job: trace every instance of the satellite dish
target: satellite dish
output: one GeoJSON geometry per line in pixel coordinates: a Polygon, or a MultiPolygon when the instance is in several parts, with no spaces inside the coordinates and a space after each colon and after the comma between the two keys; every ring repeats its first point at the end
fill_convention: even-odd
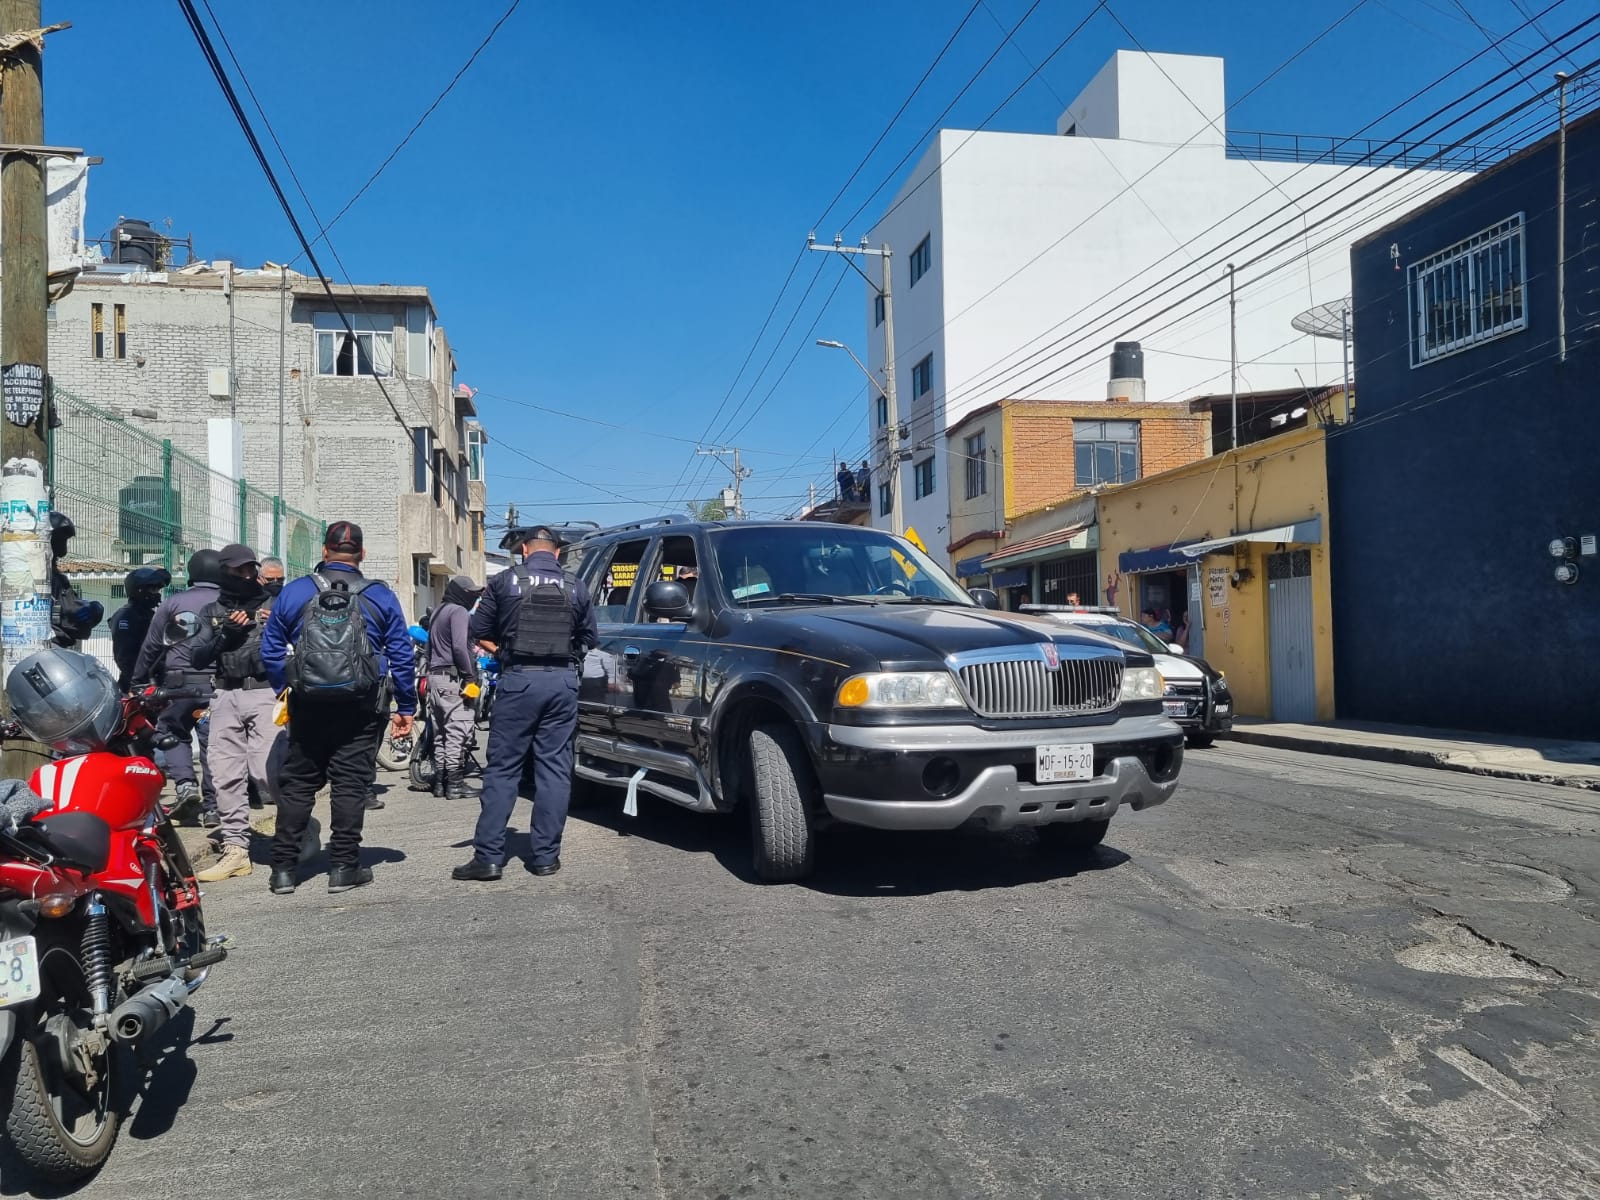
{"type": "Polygon", "coordinates": [[[1295,330],[1316,337],[1346,341],[1350,340],[1349,322],[1351,307],[1350,297],[1341,300],[1317,305],[1301,313],[1292,319],[1291,325],[1295,330]]]}
{"type": "Polygon", "coordinates": [[[1309,333],[1312,338],[1333,338],[1339,341],[1350,341],[1350,299],[1348,295],[1341,301],[1332,301],[1328,304],[1320,304],[1312,309],[1308,309],[1289,323],[1302,333],[1309,333]]]}

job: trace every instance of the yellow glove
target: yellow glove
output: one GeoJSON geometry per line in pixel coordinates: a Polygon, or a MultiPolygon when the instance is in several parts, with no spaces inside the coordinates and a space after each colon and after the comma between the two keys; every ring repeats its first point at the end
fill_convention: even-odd
{"type": "Polygon", "coordinates": [[[461,694],[468,699],[476,699],[481,693],[481,687],[475,682],[470,682],[461,689],[461,694]]]}
{"type": "Polygon", "coordinates": [[[288,688],[278,696],[273,712],[273,721],[275,726],[283,726],[287,724],[289,719],[289,713],[287,700],[288,688]]]}

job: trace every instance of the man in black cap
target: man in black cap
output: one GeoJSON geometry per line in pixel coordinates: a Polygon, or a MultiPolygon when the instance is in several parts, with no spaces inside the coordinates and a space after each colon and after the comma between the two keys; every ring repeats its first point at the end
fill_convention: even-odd
{"type": "Polygon", "coordinates": [[[502,548],[520,550],[525,561],[492,577],[471,615],[469,636],[500,656],[502,669],[492,716],[472,860],[451,872],[456,880],[493,881],[502,878],[507,826],[529,756],[533,758],[534,802],[529,869],[542,877],[559,871],[561,841],[570,798],[572,759],[578,714],[578,667],[587,651],[599,643],[593,604],[584,584],[563,572],[556,557],[562,541],[549,526],[512,528],[502,542],[502,548]]]}
{"type": "Polygon", "coordinates": [[[428,628],[427,696],[433,724],[434,796],[438,798],[466,799],[465,774],[473,723],[470,703],[462,689],[475,682],[477,666],[469,635],[469,613],[484,589],[467,576],[458,574],[447,583],[440,607],[433,613],[428,628]]]}
{"type": "Polygon", "coordinates": [[[152,618],[163,597],[162,592],[172,582],[170,573],[160,566],[143,566],[129,572],[125,577],[124,587],[127,602],[112,618],[113,657],[118,668],[118,686],[125,694],[129,689],[133,671],[148,632],[152,618]]]}

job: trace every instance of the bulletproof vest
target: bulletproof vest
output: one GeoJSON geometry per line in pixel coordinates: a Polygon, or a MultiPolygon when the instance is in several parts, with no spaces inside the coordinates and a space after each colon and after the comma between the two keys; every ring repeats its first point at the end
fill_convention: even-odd
{"type": "Polygon", "coordinates": [[[546,575],[536,584],[525,565],[513,566],[521,595],[516,629],[511,648],[514,661],[567,666],[574,661],[573,644],[574,619],[570,577],[563,576],[558,583],[546,575]]]}

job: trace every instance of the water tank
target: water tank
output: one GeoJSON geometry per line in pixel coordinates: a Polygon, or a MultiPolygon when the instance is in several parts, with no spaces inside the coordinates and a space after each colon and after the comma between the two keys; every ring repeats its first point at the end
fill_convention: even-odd
{"type": "Polygon", "coordinates": [[[175,539],[182,526],[180,493],[164,484],[163,476],[137,476],[119,490],[119,540],[129,549],[160,549],[169,535],[175,539]]]}
{"type": "Polygon", "coordinates": [[[123,218],[114,226],[112,262],[139,266],[154,270],[160,266],[165,239],[144,220],[123,218]]]}
{"type": "Polygon", "coordinates": [[[1140,343],[1136,341],[1119,341],[1114,344],[1111,360],[1110,379],[1144,379],[1144,362],[1143,353],[1140,343]]]}

